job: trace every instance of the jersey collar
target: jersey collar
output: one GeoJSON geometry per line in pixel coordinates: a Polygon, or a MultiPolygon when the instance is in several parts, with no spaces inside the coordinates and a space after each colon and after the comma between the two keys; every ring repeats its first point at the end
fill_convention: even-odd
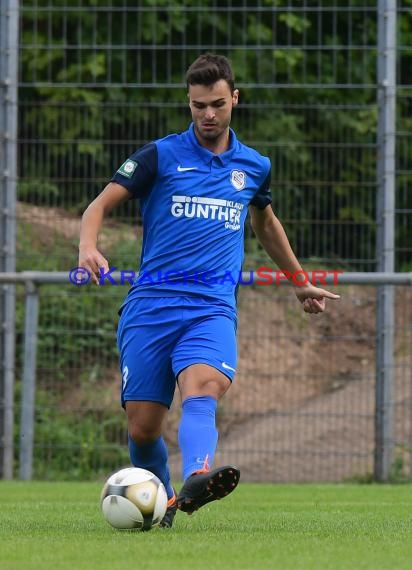
{"type": "Polygon", "coordinates": [[[198,140],[195,134],[194,128],[194,124],[192,122],[187,132],[186,133],[190,146],[194,149],[201,159],[204,162],[208,164],[214,159],[220,160],[222,166],[226,166],[231,160],[233,155],[236,150],[238,143],[237,138],[234,131],[229,127],[229,146],[227,150],[223,153],[219,154],[215,154],[199,144],[198,140]]]}

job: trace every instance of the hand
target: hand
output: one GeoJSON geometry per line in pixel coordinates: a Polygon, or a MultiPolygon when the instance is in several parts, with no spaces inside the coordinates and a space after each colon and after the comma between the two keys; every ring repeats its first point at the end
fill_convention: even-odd
{"type": "Polygon", "coordinates": [[[324,312],[326,304],[326,298],[334,300],[340,298],[340,296],[323,289],[314,286],[309,283],[301,286],[295,286],[295,294],[303,306],[303,310],[308,313],[316,314],[324,312]]]}
{"type": "Polygon", "coordinates": [[[93,282],[98,285],[100,283],[101,269],[105,272],[109,271],[109,266],[108,262],[99,251],[95,247],[85,246],[80,246],[79,251],[78,266],[87,269],[93,282]]]}

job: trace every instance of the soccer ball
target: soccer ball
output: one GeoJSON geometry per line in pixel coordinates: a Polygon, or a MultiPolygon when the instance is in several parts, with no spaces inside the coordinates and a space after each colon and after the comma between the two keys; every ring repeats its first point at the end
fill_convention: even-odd
{"type": "Polygon", "coordinates": [[[108,523],[117,529],[126,530],[142,530],[147,531],[158,525],[165,515],[168,500],[165,488],[161,481],[151,472],[142,468],[128,467],[114,473],[106,481],[101,494],[101,506],[103,514],[108,523]]]}

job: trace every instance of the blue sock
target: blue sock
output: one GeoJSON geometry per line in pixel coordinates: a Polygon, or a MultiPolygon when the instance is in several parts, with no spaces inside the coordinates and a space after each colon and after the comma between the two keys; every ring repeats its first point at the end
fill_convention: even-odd
{"type": "Polygon", "coordinates": [[[203,469],[208,469],[212,466],[217,445],[218,437],[218,433],[215,420],[217,405],[217,400],[209,396],[194,396],[186,399],[182,405],[182,414],[178,432],[178,440],[182,455],[182,472],[183,480],[186,480],[193,472],[203,469]]]}
{"type": "Polygon", "coordinates": [[[170,473],[167,461],[168,461],[168,451],[164,440],[162,436],[153,442],[140,445],[138,445],[128,436],[128,444],[131,463],[136,467],[147,469],[156,475],[164,485],[169,499],[173,496],[174,492],[170,480],[170,473]]]}

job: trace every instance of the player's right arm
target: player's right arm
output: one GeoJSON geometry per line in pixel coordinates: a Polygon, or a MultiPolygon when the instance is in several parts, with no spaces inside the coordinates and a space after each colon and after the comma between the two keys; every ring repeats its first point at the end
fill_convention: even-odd
{"type": "Polygon", "coordinates": [[[92,201],[85,211],[82,217],[80,234],[78,266],[83,267],[89,271],[93,281],[98,285],[100,274],[101,267],[105,272],[109,270],[108,262],[97,248],[98,238],[105,216],[119,205],[128,200],[132,197],[131,192],[121,185],[115,182],[110,182],[99,195],[99,196],[92,201]]]}

